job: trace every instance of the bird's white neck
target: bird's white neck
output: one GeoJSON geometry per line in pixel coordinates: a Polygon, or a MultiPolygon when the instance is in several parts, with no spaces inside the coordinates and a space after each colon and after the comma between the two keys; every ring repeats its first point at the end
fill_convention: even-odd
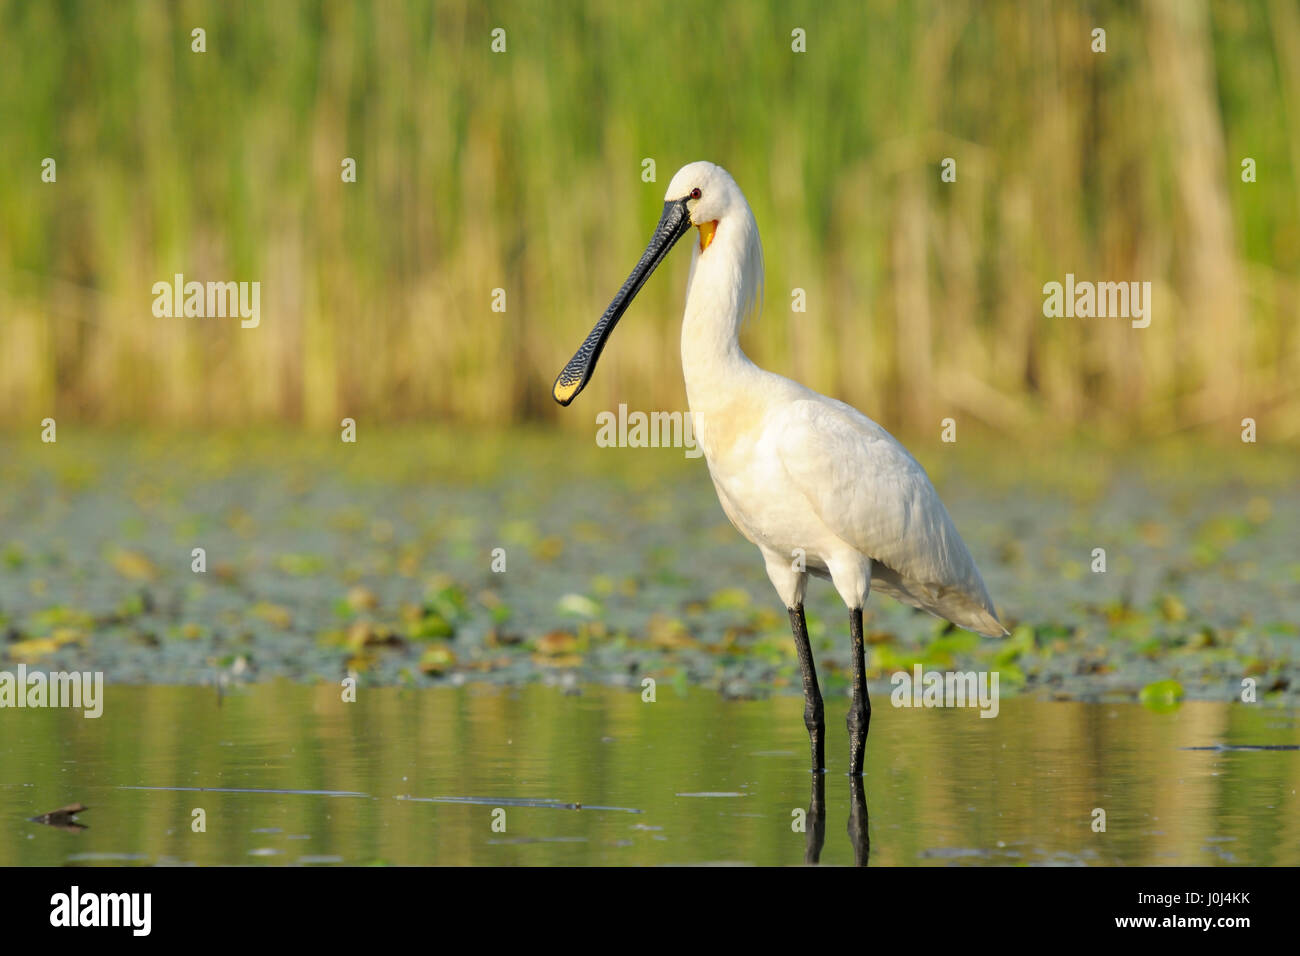
{"type": "Polygon", "coordinates": [[[731,402],[756,367],[741,350],[738,338],[740,326],[747,314],[759,305],[763,276],[761,244],[752,214],[747,207],[729,212],[718,224],[711,243],[703,252],[695,245],[682,329],[682,362],[688,402],[693,413],[704,416],[731,402]]]}

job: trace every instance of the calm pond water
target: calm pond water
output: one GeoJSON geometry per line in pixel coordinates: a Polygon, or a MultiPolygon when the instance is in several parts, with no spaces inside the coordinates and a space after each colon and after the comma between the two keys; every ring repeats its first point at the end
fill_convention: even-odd
{"type": "Polygon", "coordinates": [[[342,703],[337,687],[273,682],[238,688],[219,702],[215,691],[198,687],[110,686],[100,720],[61,710],[6,711],[0,745],[0,864],[171,864],[799,864],[815,854],[822,863],[850,864],[869,849],[869,865],[1300,864],[1300,749],[1300,714],[1274,707],[1193,701],[1165,714],[1131,705],[1004,699],[997,719],[981,719],[976,710],[895,710],[877,686],[862,805],[855,800],[845,770],[844,700],[827,700],[828,762],[822,811],[795,829],[816,798],[798,696],[736,701],[699,688],[680,693],[661,685],[656,703],[642,703],[640,689],[471,686],[459,688],[361,688],[358,703],[342,703]],[[74,802],[88,805],[77,832],[32,823],[27,818],[74,802]],[[191,830],[193,809],[206,811],[206,833],[191,830]],[[1105,834],[1090,827],[1097,807],[1107,810],[1105,834]]]}

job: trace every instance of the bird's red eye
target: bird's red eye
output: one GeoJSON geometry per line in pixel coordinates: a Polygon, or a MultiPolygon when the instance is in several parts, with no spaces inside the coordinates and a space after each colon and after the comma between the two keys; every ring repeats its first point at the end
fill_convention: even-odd
{"type": "Polygon", "coordinates": [[[697,188],[693,188],[690,194],[690,198],[696,200],[700,199],[702,194],[700,188],[696,187],[697,188]]]}

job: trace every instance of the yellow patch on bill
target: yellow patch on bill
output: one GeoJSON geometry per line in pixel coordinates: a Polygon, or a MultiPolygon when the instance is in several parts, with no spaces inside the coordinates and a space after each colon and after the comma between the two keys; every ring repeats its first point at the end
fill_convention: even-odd
{"type": "Polygon", "coordinates": [[[565,385],[557,380],[553,388],[553,396],[557,402],[564,404],[571,400],[576,392],[581,380],[576,380],[569,384],[565,385]]]}

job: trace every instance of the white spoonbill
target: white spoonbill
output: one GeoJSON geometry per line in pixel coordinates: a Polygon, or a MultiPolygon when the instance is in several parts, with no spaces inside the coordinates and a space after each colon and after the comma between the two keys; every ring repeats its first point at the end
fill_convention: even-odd
{"type": "Polygon", "coordinates": [[[1006,635],[975,564],[920,463],[882,427],[852,407],[757,366],[741,351],[737,337],[741,322],[759,303],[763,273],[760,239],[752,210],[731,176],[715,163],[695,162],[681,168],[669,184],[662,216],[639,263],[552,387],[555,400],[566,407],[587,384],[608,337],[640,288],[673,246],[694,225],[700,233],[694,248],[681,336],[683,373],[695,431],[724,512],[741,534],[760,549],[771,581],[788,610],[801,668],[814,772],[824,770],[824,710],[802,609],[807,573],[830,580],[850,611],[853,699],[848,715],[851,775],[860,775],[871,713],[864,668],[862,609],[871,588],[988,637],[1006,635]]]}

